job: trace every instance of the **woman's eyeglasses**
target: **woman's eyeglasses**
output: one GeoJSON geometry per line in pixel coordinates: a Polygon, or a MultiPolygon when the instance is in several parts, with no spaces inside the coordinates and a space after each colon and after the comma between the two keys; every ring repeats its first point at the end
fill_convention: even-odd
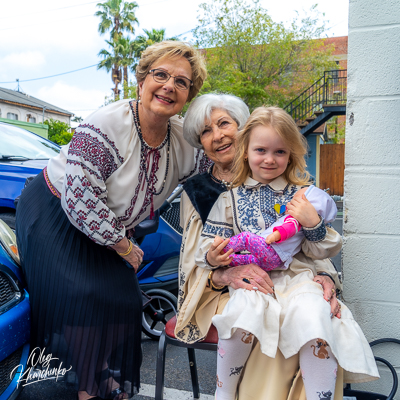
{"type": "Polygon", "coordinates": [[[177,89],[182,90],[189,90],[192,85],[193,87],[193,82],[189,79],[185,77],[181,76],[173,76],[171,75],[167,72],[163,70],[159,69],[153,69],[148,72],[152,74],[154,80],[159,83],[164,83],[168,82],[171,77],[174,78],[174,84],[177,89]]]}

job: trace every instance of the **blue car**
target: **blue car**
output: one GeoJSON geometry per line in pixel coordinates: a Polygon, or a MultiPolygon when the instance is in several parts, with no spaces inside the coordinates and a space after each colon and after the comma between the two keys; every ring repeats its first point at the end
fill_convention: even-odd
{"type": "Polygon", "coordinates": [[[56,155],[60,152],[60,147],[56,144],[33,133],[21,128],[6,123],[0,122],[0,218],[4,221],[13,229],[15,229],[15,208],[14,201],[16,197],[20,195],[27,178],[39,174],[43,168],[47,165],[48,160],[56,155]]]}
{"type": "Polygon", "coordinates": [[[6,224],[0,221],[0,400],[14,400],[23,386],[17,382],[23,372],[29,355],[30,313],[29,296],[27,292],[21,271],[17,266],[19,260],[15,240],[15,235],[6,224]]]}

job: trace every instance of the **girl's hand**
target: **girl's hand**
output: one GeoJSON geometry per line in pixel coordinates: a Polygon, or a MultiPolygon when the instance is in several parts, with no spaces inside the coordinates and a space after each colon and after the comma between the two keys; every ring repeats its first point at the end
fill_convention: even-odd
{"type": "Polygon", "coordinates": [[[307,228],[311,228],[315,226],[320,222],[320,218],[317,212],[312,204],[307,199],[303,193],[302,196],[294,197],[291,202],[287,203],[286,208],[286,214],[289,214],[299,221],[301,225],[307,228]]]}
{"type": "Polygon", "coordinates": [[[210,248],[207,254],[207,261],[211,266],[216,267],[221,266],[225,266],[229,265],[232,260],[230,256],[233,252],[233,248],[224,253],[223,250],[229,242],[230,238],[223,240],[220,236],[216,236],[213,243],[210,248]]]}
{"type": "Polygon", "coordinates": [[[326,276],[320,275],[314,276],[314,281],[321,285],[324,292],[324,299],[330,303],[331,307],[331,313],[332,317],[335,316],[338,318],[341,318],[341,308],[339,303],[336,297],[336,293],[335,286],[330,278],[326,276]]]}
{"type": "Polygon", "coordinates": [[[239,266],[228,268],[219,268],[214,271],[213,276],[213,283],[218,286],[230,286],[235,289],[241,288],[249,290],[258,290],[265,294],[274,294],[274,285],[268,274],[258,266],[254,264],[248,264],[250,265],[239,266]],[[250,284],[243,281],[243,279],[249,280],[250,284]]]}
{"type": "Polygon", "coordinates": [[[279,231],[277,230],[275,231],[266,237],[266,240],[265,240],[267,244],[271,244],[272,243],[277,242],[281,239],[281,235],[279,231]]]}

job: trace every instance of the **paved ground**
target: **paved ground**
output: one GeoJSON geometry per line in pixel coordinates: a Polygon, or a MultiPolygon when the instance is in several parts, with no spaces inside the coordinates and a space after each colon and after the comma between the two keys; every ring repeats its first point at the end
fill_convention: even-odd
{"type": "MultiPolygon", "coordinates": [[[[163,399],[170,400],[181,400],[192,399],[189,366],[186,349],[173,346],[168,346],[166,356],[166,370],[165,381],[166,393],[163,399]],[[178,391],[171,390],[169,389],[178,389],[178,391]]],[[[62,381],[57,382],[50,380],[26,386],[16,400],[43,400],[47,399],[66,400],[76,400],[76,392],[72,384],[62,381]]],[[[153,341],[143,336],[143,348],[144,354],[141,374],[143,387],[141,391],[141,395],[134,397],[135,400],[145,400],[154,399],[154,388],[156,377],[156,358],[158,342],[153,341]]],[[[206,396],[201,396],[201,400],[209,400],[214,399],[212,395],[215,389],[216,363],[216,353],[209,351],[202,351],[198,350],[196,353],[200,386],[200,392],[206,396]]]]}

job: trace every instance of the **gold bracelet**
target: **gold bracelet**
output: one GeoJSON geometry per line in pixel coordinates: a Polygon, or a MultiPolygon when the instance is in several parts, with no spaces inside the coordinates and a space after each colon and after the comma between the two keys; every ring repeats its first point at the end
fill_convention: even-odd
{"type": "Polygon", "coordinates": [[[133,245],[131,241],[129,239],[129,246],[127,251],[122,253],[121,253],[117,251],[117,253],[118,255],[123,257],[129,255],[131,252],[133,248],[133,245]]]}
{"type": "Polygon", "coordinates": [[[215,286],[212,280],[212,276],[215,270],[211,270],[208,275],[208,283],[211,290],[216,291],[222,291],[227,286],[223,285],[218,287],[219,286],[215,286]]]}

